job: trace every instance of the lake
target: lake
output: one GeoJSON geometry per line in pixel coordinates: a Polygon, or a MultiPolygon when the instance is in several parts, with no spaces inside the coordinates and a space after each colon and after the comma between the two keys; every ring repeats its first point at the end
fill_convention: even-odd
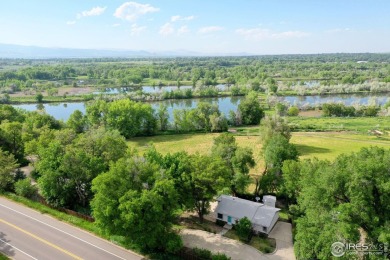
{"type": "MultiPolygon", "coordinates": [[[[150,94],[167,92],[179,90],[194,89],[194,87],[192,86],[179,86],[181,87],[175,86],[143,86],[138,88],[136,87],[110,88],[105,88],[105,89],[93,92],[93,94],[117,94],[122,93],[135,92],[138,90],[142,89],[142,92],[150,94]]],[[[219,91],[224,91],[228,89],[228,87],[224,84],[220,84],[215,86],[219,91]]]]}
{"type": "MultiPolygon", "coordinates": [[[[166,104],[168,108],[168,112],[170,116],[170,120],[173,120],[173,109],[184,109],[195,108],[199,102],[204,102],[212,104],[218,104],[219,110],[227,116],[230,110],[237,110],[237,107],[240,101],[243,97],[219,97],[217,98],[188,99],[167,100],[154,102],[149,102],[154,109],[157,110],[161,103],[166,104]]],[[[32,104],[14,105],[15,108],[19,108],[24,109],[28,111],[33,111],[38,110],[39,106],[43,106],[44,110],[51,115],[57,119],[66,121],[69,117],[75,110],[79,110],[85,114],[86,108],[84,102],[71,102],[69,103],[58,103],[36,104],[32,104]]]]}
{"type": "MultiPolygon", "coordinates": [[[[305,106],[314,106],[326,103],[342,103],[348,105],[360,104],[361,105],[368,105],[373,104],[382,105],[390,100],[390,93],[374,94],[366,93],[364,94],[350,94],[303,96],[292,96],[276,97],[280,102],[284,102],[292,105],[296,105],[300,107],[305,106]]],[[[154,109],[158,109],[159,105],[162,103],[167,105],[171,122],[173,119],[173,109],[187,109],[196,107],[198,102],[202,101],[212,104],[217,104],[221,112],[228,116],[230,110],[237,110],[237,107],[240,101],[244,97],[220,97],[216,98],[186,99],[167,100],[155,102],[149,102],[154,109]]],[[[77,109],[85,114],[85,106],[83,102],[78,102],[76,103],[55,103],[43,104],[45,111],[57,119],[66,121],[73,112],[77,109]]],[[[42,104],[39,105],[35,104],[26,104],[22,105],[14,105],[14,107],[18,107],[29,111],[33,111],[37,110],[37,106],[42,106],[42,104]]]]}

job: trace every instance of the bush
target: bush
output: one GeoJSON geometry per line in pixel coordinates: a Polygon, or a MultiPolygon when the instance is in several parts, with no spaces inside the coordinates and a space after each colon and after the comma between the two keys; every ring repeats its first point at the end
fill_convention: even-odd
{"type": "Polygon", "coordinates": [[[193,252],[198,258],[204,260],[202,259],[207,260],[212,259],[212,254],[210,250],[198,248],[193,248],[193,252]]]}
{"type": "Polygon", "coordinates": [[[293,106],[289,108],[287,112],[287,115],[290,116],[298,116],[299,112],[299,108],[295,106],[293,106]]]}
{"type": "Polygon", "coordinates": [[[250,241],[252,234],[252,225],[250,221],[247,217],[243,217],[245,218],[240,219],[238,223],[235,226],[235,230],[241,241],[248,243],[250,241]]]}
{"type": "Polygon", "coordinates": [[[192,250],[197,259],[206,260],[230,260],[231,258],[221,253],[213,254],[210,250],[198,248],[193,248],[193,250],[192,250]]]}
{"type": "Polygon", "coordinates": [[[232,259],[224,254],[218,253],[214,255],[213,255],[211,259],[214,260],[228,260],[232,259]]]}
{"type": "Polygon", "coordinates": [[[37,188],[33,185],[32,185],[30,180],[29,178],[25,178],[18,181],[14,184],[16,194],[27,198],[32,198],[37,192],[37,188]]]}

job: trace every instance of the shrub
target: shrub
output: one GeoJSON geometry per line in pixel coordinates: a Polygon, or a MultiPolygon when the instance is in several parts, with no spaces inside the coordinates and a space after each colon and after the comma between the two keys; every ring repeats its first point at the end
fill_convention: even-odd
{"type": "Polygon", "coordinates": [[[207,260],[212,259],[212,254],[210,250],[198,248],[193,248],[193,252],[198,258],[204,260],[202,259],[207,260]]]}
{"type": "Polygon", "coordinates": [[[32,185],[30,180],[29,178],[25,178],[18,181],[14,184],[16,194],[24,197],[29,198],[33,197],[37,192],[37,188],[33,185],[32,185]]]}
{"type": "Polygon", "coordinates": [[[289,108],[287,112],[287,115],[290,116],[298,116],[299,112],[299,108],[295,106],[293,106],[289,108]]]}
{"type": "Polygon", "coordinates": [[[250,241],[252,233],[252,225],[250,221],[247,217],[243,217],[245,218],[240,219],[238,223],[235,225],[235,229],[237,234],[242,241],[247,243],[250,241]]]}
{"type": "Polygon", "coordinates": [[[214,255],[213,255],[211,259],[214,260],[228,260],[232,259],[224,254],[218,253],[214,255]]]}
{"type": "Polygon", "coordinates": [[[210,250],[198,248],[193,248],[193,250],[192,250],[197,259],[206,260],[230,260],[231,258],[221,253],[213,254],[210,250]]]}

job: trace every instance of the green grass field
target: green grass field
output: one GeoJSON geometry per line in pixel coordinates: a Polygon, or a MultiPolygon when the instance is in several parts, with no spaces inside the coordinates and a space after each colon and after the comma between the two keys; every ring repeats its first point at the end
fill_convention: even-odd
{"type": "MultiPolygon", "coordinates": [[[[296,145],[302,159],[312,158],[316,157],[320,159],[325,159],[332,160],[342,153],[358,152],[363,147],[377,146],[390,149],[390,138],[386,137],[376,137],[368,134],[348,132],[293,132],[291,142],[296,145]]],[[[166,135],[147,137],[133,138],[129,140],[129,145],[142,153],[147,150],[152,143],[158,151],[164,154],[182,151],[186,151],[191,154],[198,152],[205,154],[210,153],[213,143],[213,139],[220,134],[192,134],[166,135]]],[[[262,171],[264,162],[261,157],[261,141],[258,135],[258,128],[244,129],[235,136],[239,146],[252,148],[257,164],[255,168],[251,170],[251,174],[257,175],[262,171]]]]}
{"type": "Polygon", "coordinates": [[[366,133],[370,130],[390,131],[390,121],[389,117],[350,117],[352,118],[344,117],[289,117],[288,120],[291,127],[293,129],[296,131],[355,131],[359,132],[366,133]]]}

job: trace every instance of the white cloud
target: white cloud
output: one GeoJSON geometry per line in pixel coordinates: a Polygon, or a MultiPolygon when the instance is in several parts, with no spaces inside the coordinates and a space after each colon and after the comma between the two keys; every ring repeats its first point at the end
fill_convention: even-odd
{"type": "Polygon", "coordinates": [[[309,35],[309,33],[301,31],[293,31],[275,32],[269,29],[261,28],[250,28],[248,29],[242,28],[235,30],[236,33],[245,37],[246,39],[251,40],[255,40],[257,41],[267,39],[273,39],[298,38],[305,37],[309,35]]]}
{"type": "Polygon", "coordinates": [[[77,18],[79,19],[83,17],[96,16],[98,16],[104,13],[107,7],[102,7],[98,6],[91,9],[92,10],[87,10],[82,12],[78,14],[77,13],[77,18]]]}
{"type": "Polygon", "coordinates": [[[76,21],[67,21],[67,23],[66,24],[70,26],[76,24],[76,21]]]}
{"type": "Polygon", "coordinates": [[[177,31],[178,35],[184,34],[190,32],[189,28],[186,26],[181,26],[177,31]]]}
{"type": "Polygon", "coordinates": [[[117,8],[114,14],[115,17],[133,22],[137,20],[140,16],[150,13],[158,12],[161,9],[152,6],[149,4],[142,4],[135,2],[126,2],[121,5],[121,6],[117,8]]]}
{"type": "Polygon", "coordinates": [[[138,35],[142,32],[146,30],[147,27],[145,26],[139,26],[136,24],[132,24],[131,29],[131,35],[134,36],[138,35]]]}
{"type": "Polygon", "coordinates": [[[111,26],[113,27],[118,27],[122,24],[116,23],[111,26]]]}
{"type": "Polygon", "coordinates": [[[171,22],[182,21],[189,21],[194,19],[196,17],[192,15],[190,16],[183,16],[185,17],[178,15],[173,16],[171,18],[171,22]]]}
{"type": "Polygon", "coordinates": [[[335,33],[346,32],[352,30],[349,28],[337,28],[328,30],[324,31],[327,33],[335,33]]]}
{"type": "Polygon", "coordinates": [[[199,33],[204,34],[211,33],[223,30],[225,28],[218,26],[209,26],[207,27],[203,27],[198,30],[199,33]]]}
{"type": "Polygon", "coordinates": [[[161,25],[159,33],[164,36],[167,36],[174,33],[175,31],[175,30],[171,23],[167,22],[169,23],[165,23],[162,27],[161,25]]]}

